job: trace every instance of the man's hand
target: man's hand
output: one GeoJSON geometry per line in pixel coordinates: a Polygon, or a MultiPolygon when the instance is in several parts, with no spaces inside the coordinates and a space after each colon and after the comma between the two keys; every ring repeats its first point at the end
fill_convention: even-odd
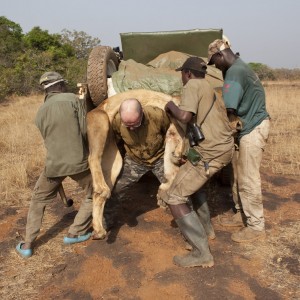
{"type": "Polygon", "coordinates": [[[186,163],[187,161],[187,160],[186,156],[182,156],[179,160],[179,164],[182,165],[186,163]]]}
{"type": "Polygon", "coordinates": [[[173,115],[174,108],[175,110],[177,107],[176,105],[173,101],[169,101],[165,106],[165,111],[169,114],[173,115]]]}

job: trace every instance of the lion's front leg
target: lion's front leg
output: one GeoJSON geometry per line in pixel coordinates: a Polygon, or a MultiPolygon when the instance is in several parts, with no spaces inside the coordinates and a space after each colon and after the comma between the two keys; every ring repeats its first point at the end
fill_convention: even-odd
{"type": "Polygon", "coordinates": [[[104,207],[107,199],[106,197],[102,197],[99,193],[94,192],[93,197],[93,228],[94,230],[92,238],[95,239],[103,239],[105,238],[107,233],[103,225],[103,217],[104,207]]]}
{"type": "Polygon", "coordinates": [[[158,190],[157,197],[158,202],[159,206],[163,207],[165,203],[167,196],[167,192],[171,186],[174,179],[179,169],[182,155],[183,143],[183,138],[184,134],[182,129],[178,126],[180,125],[173,123],[176,121],[173,121],[168,130],[166,136],[165,148],[164,159],[164,170],[165,182],[160,185],[158,190]]]}

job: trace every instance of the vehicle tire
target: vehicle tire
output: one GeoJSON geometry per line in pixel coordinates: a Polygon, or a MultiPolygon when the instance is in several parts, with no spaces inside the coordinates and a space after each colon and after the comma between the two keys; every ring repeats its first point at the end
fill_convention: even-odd
{"type": "Polygon", "coordinates": [[[112,76],[111,75],[118,70],[119,61],[115,53],[111,47],[107,46],[96,46],[91,52],[88,59],[87,74],[87,80],[89,92],[93,103],[97,107],[101,102],[107,98],[107,78],[112,76]]]}

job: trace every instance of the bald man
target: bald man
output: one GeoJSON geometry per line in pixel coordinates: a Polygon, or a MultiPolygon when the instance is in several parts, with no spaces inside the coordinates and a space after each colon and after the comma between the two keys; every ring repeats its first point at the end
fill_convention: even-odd
{"type": "MultiPolygon", "coordinates": [[[[112,194],[112,198],[107,203],[104,215],[107,227],[111,226],[113,222],[113,218],[114,206],[117,205],[116,200],[119,202],[124,201],[124,197],[129,188],[141,178],[146,172],[151,171],[161,183],[164,182],[164,176],[163,159],[166,133],[170,125],[170,121],[165,111],[159,108],[151,106],[142,107],[141,103],[136,99],[126,99],[121,104],[119,110],[112,123],[112,127],[116,137],[116,141],[120,148],[124,150],[124,159],[123,168],[112,194]]],[[[159,206],[165,206],[160,201],[159,206]]]]}

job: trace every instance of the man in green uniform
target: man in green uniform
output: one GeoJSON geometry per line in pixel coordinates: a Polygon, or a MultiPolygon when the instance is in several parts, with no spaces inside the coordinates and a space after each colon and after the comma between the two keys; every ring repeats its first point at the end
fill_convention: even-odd
{"type": "MultiPolygon", "coordinates": [[[[193,250],[185,256],[175,256],[173,260],[176,265],[183,267],[192,267],[197,266],[208,267],[212,267],[214,263],[213,257],[210,252],[207,239],[207,233],[201,217],[187,205],[189,197],[193,197],[213,175],[230,162],[233,154],[233,139],[231,130],[222,99],[216,96],[213,89],[205,78],[206,70],[207,66],[201,58],[195,57],[190,57],[185,62],[177,71],[181,70],[183,86],[184,84],[181,101],[178,108],[173,101],[167,103],[165,110],[182,123],[187,124],[187,134],[189,137],[190,146],[187,152],[187,162],[181,166],[167,194],[165,201],[169,206],[171,212],[180,230],[192,246],[193,250]]],[[[206,219],[209,219],[209,211],[207,211],[206,219]]]]}
{"type": "Polygon", "coordinates": [[[228,115],[230,119],[238,118],[242,126],[237,132],[236,142],[237,146],[232,162],[234,174],[234,183],[232,188],[233,198],[237,212],[233,217],[221,219],[221,224],[225,226],[244,226],[243,219],[246,219],[246,227],[232,235],[232,240],[236,242],[250,242],[265,236],[265,224],[262,199],[260,171],[259,171],[262,159],[262,154],[268,138],[270,122],[268,113],[266,109],[265,96],[264,89],[257,75],[251,70],[249,66],[233,53],[228,44],[222,40],[216,40],[209,45],[208,54],[208,65],[213,64],[222,71],[224,77],[223,96],[228,115]]]}
{"type": "Polygon", "coordinates": [[[22,257],[26,258],[32,256],[32,244],[38,235],[41,227],[45,208],[57,195],[58,190],[64,179],[68,176],[74,180],[86,191],[86,197],[82,202],[74,221],[69,230],[68,234],[64,239],[64,244],[71,244],[86,241],[92,233],[88,232],[92,221],[92,180],[88,164],[88,151],[86,139],[86,112],[83,105],[74,93],[66,93],[66,88],[65,81],[59,73],[55,72],[47,72],[40,77],[40,83],[44,88],[46,94],[44,102],[37,113],[35,122],[43,138],[47,152],[45,166],[35,186],[29,209],[27,220],[25,242],[18,243],[16,250],[22,257]]]}
{"type": "MultiPolygon", "coordinates": [[[[136,182],[146,173],[150,171],[154,174],[161,183],[164,182],[164,165],[163,158],[165,146],[165,141],[166,133],[170,125],[170,121],[165,111],[157,107],[151,106],[146,106],[142,107],[141,103],[136,99],[126,99],[121,104],[119,110],[112,123],[112,127],[115,135],[117,144],[124,149],[124,159],[123,168],[112,193],[112,198],[107,203],[104,216],[106,223],[111,223],[116,206],[123,201],[129,188],[136,182]]],[[[157,204],[163,206],[162,201],[157,204]]]]}

